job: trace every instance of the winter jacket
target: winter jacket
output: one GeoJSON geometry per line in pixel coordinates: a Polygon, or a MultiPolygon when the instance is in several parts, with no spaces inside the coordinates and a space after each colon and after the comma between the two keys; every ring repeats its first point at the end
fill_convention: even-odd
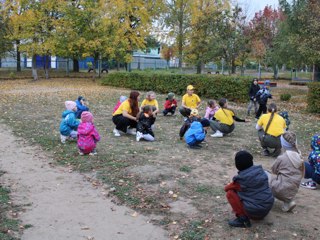
{"type": "Polygon", "coordinates": [[[270,187],[274,196],[281,201],[288,202],[293,199],[298,191],[299,186],[304,173],[303,161],[300,154],[294,151],[287,150],[277,157],[275,161],[272,166],[272,173],[276,175],[271,175],[270,187]]]}
{"type": "Polygon", "coordinates": [[[187,119],[184,123],[180,129],[179,134],[181,140],[184,136],[187,130],[189,129],[192,122],[196,121],[200,122],[201,120],[201,118],[200,117],[192,116],[188,118],[187,119]]]}
{"type": "Polygon", "coordinates": [[[67,110],[62,113],[62,119],[60,125],[60,133],[65,136],[69,136],[72,130],[76,131],[78,127],[78,126],[80,123],[80,121],[76,119],[76,117],[75,112],[74,112],[70,110],[67,110]]]}
{"type": "Polygon", "coordinates": [[[177,106],[177,101],[174,99],[170,100],[166,99],[164,106],[164,109],[171,109],[172,108],[172,104],[175,104],[173,105],[177,106]]]}
{"type": "Polygon", "coordinates": [[[249,168],[242,171],[239,171],[237,175],[233,178],[233,181],[240,184],[241,190],[237,192],[243,204],[245,210],[250,218],[257,219],[261,219],[265,217],[269,212],[273,206],[274,200],[271,190],[268,183],[268,178],[262,167],[254,165],[249,168]]]}
{"type": "Polygon", "coordinates": [[[257,83],[256,85],[252,83],[251,88],[250,86],[249,94],[250,100],[254,100],[256,97],[257,92],[260,90],[260,87],[257,83]]]}
{"type": "Polygon", "coordinates": [[[308,157],[310,165],[314,167],[315,171],[316,174],[320,174],[320,136],[318,135],[316,135],[312,137],[311,146],[312,150],[308,157]]]}
{"type": "Polygon", "coordinates": [[[192,145],[191,146],[201,142],[204,140],[206,135],[202,125],[200,122],[196,121],[195,121],[191,123],[190,127],[185,134],[185,140],[188,145],[192,145]]]}
{"type": "Polygon", "coordinates": [[[272,98],[272,96],[267,88],[264,87],[258,91],[255,97],[256,97],[257,102],[260,104],[265,104],[263,105],[267,104],[268,98],[272,98]]]}
{"type": "Polygon", "coordinates": [[[80,119],[81,117],[82,112],[85,111],[89,111],[89,108],[81,103],[79,100],[74,101],[76,102],[77,108],[76,114],[76,118],[80,119]]]}
{"type": "Polygon", "coordinates": [[[213,109],[209,107],[206,108],[206,112],[204,118],[208,119],[209,120],[215,120],[214,115],[219,109],[219,106],[215,106],[213,109]]]}
{"type": "Polygon", "coordinates": [[[139,119],[137,125],[137,131],[138,131],[144,134],[149,134],[154,137],[154,134],[151,128],[153,120],[152,121],[152,116],[148,117],[143,113],[141,113],[139,117],[139,119]]]}
{"type": "Polygon", "coordinates": [[[93,123],[89,122],[82,122],[78,127],[78,139],[77,143],[78,147],[83,153],[87,154],[91,152],[96,148],[96,142],[100,141],[100,136],[95,127],[93,123]]]}

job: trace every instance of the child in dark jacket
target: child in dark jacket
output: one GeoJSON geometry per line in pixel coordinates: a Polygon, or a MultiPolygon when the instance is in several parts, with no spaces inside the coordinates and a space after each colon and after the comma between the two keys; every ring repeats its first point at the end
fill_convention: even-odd
{"type": "Polygon", "coordinates": [[[65,143],[68,138],[76,139],[77,135],[77,129],[80,122],[76,117],[75,113],[77,110],[76,103],[73,101],[66,101],[65,104],[66,109],[62,114],[62,118],[60,124],[60,135],[61,143],[65,143]]]}
{"type": "Polygon", "coordinates": [[[153,131],[152,130],[152,126],[154,122],[152,106],[147,105],[142,108],[142,112],[139,113],[137,117],[138,119],[136,137],[136,141],[141,141],[139,140],[143,139],[147,141],[153,141],[155,140],[153,131]]]}
{"type": "Polygon", "coordinates": [[[263,87],[258,91],[256,95],[256,99],[259,104],[259,107],[257,112],[256,113],[256,117],[254,118],[259,119],[262,113],[264,113],[264,115],[267,111],[267,103],[269,98],[272,98],[272,96],[270,93],[269,89],[269,85],[270,83],[266,81],[263,87]]]}
{"type": "Polygon", "coordinates": [[[171,115],[174,115],[177,105],[177,102],[174,97],[175,97],[174,93],[170,92],[167,97],[164,105],[163,115],[165,116],[169,113],[171,113],[171,115]]]}
{"type": "Polygon", "coordinates": [[[250,114],[250,112],[253,106],[254,106],[254,110],[256,114],[257,112],[259,103],[258,105],[258,103],[256,97],[257,92],[260,90],[260,85],[259,87],[258,80],[255,78],[254,78],[249,91],[250,102],[248,106],[247,113],[248,117],[250,114]]]}
{"type": "Polygon", "coordinates": [[[226,195],[227,199],[236,215],[237,218],[228,222],[231,227],[240,227],[244,228],[251,227],[250,219],[257,220],[263,219],[269,212],[273,206],[274,200],[271,190],[268,183],[268,177],[262,167],[260,166],[253,165],[253,157],[248,151],[239,151],[235,157],[235,165],[238,170],[238,175],[234,176],[233,182],[225,186],[226,195]]]}
{"type": "Polygon", "coordinates": [[[89,111],[88,104],[85,98],[81,96],[80,95],[76,101],[75,101],[77,106],[76,117],[78,119],[82,118],[81,117],[82,112],[87,111],[89,111]]]}
{"type": "Polygon", "coordinates": [[[79,154],[82,155],[87,154],[92,155],[96,155],[96,143],[100,140],[100,136],[94,125],[93,121],[93,116],[90,112],[86,111],[83,111],[81,115],[81,122],[78,127],[78,139],[77,143],[79,150],[79,154]]]}

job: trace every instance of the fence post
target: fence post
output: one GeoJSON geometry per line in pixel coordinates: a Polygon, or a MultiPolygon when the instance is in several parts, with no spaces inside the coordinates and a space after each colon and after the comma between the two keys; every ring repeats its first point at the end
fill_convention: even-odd
{"type": "Polygon", "coordinates": [[[69,78],[69,58],[67,58],[66,65],[66,73],[69,78]]]}

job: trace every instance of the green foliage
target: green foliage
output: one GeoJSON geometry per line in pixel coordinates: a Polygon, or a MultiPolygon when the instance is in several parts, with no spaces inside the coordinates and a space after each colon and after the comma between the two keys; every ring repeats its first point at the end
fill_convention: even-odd
{"type": "Polygon", "coordinates": [[[283,101],[289,101],[291,98],[291,94],[287,93],[283,94],[280,95],[280,100],[283,101]]]}
{"type": "Polygon", "coordinates": [[[320,97],[319,99],[320,93],[320,82],[316,82],[308,84],[309,89],[307,99],[308,107],[308,111],[315,113],[320,113],[320,97]]]}
{"type": "Polygon", "coordinates": [[[214,75],[192,75],[180,74],[158,73],[143,73],[135,72],[131,73],[127,72],[115,72],[107,75],[101,82],[102,85],[106,85],[118,87],[123,87],[137,90],[148,91],[152,90],[161,93],[175,92],[174,93],[182,96],[186,91],[186,86],[190,84],[194,85],[197,94],[202,97],[218,99],[224,97],[231,101],[243,102],[247,101],[248,95],[248,90],[250,85],[251,79],[250,77],[246,77],[214,75]]]}
{"type": "Polygon", "coordinates": [[[183,172],[187,172],[188,173],[192,171],[190,170],[192,170],[190,166],[183,165],[182,168],[181,166],[179,170],[183,172]]]}

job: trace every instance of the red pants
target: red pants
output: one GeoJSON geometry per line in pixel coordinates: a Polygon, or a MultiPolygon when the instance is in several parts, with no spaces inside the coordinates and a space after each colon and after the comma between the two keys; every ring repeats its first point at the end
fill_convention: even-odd
{"type": "Polygon", "coordinates": [[[226,197],[228,201],[231,206],[237,217],[242,216],[247,216],[246,211],[245,213],[244,207],[239,196],[238,196],[237,192],[233,190],[230,190],[226,192],[226,197]]]}

